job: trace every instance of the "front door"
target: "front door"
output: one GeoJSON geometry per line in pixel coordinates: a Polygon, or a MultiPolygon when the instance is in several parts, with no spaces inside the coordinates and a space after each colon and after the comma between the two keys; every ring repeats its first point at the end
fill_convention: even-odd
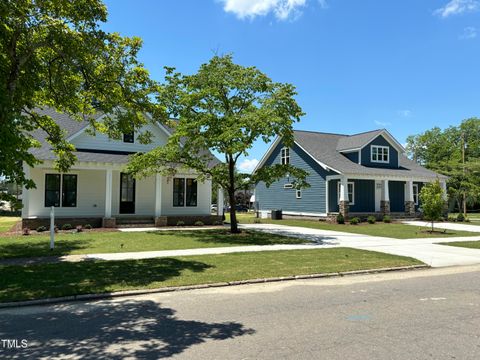
{"type": "Polygon", "coordinates": [[[132,175],[121,173],[120,176],[120,208],[119,210],[120,214],[135,214],[135,180],[132,175]]]}

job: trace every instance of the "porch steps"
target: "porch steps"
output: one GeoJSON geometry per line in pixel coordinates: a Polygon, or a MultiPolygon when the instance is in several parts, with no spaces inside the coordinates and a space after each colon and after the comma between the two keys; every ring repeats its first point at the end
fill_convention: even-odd
{"type": "Polygon", "coordinates": [[[155,223],[153,217],[119,217],[117,218],[116,219],[116,223],[117,227],[123,228],[140,227],[154,227],[155,223]]]}

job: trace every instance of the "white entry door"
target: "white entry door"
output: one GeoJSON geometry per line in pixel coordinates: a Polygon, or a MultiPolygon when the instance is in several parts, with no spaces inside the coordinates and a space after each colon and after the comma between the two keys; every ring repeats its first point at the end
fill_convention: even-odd
{"type": "Polygon", "coordinates": [[[375,181],[375,210],[376,212],[380,212],[381,208],[380,204],[381,202],[382,184],[382,182],[380,181],[375,181]]]}

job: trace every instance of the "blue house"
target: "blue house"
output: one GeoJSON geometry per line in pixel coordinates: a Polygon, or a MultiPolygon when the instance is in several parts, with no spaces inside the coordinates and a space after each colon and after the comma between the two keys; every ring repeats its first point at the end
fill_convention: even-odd
{"type": "Polygon", "coordinates": [[[342,213],[344,217],[374,215],[378,217],[386,215],[414,217],[420,205],[419,192],[425,183],[439,180],[445,190],[447,177],[427,169],[405,157],[405,149],[386,129],[372,131],[353,135],[344,135],[305,131],[294,131],[294,145],[289,148],[285,147],[280,137],[275,140],[254,171],[264,166],[275,164],[290,164],[303,169],[309,173],[307,180],[311,187],[305,189],[296,189],[291,178],[287,176],[267,188],[263,182],[258,183],[255,188],[255,203],[258,210],[265,212],[275,209],[282,209],[284,214],[302,216],[327,217],[342,213]]]}

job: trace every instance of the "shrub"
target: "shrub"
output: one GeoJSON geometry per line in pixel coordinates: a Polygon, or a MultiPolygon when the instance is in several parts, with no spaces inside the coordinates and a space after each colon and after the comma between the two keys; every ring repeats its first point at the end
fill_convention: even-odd
{"type": "Polygon", "coordinates": [[[455,222],[456,221],[456,217],[452,216],[448,216],[447,221],[451,222],[455,222]]]}
{"type": "Polygon", "coordinates": [[[385,215],[383,218],[383,222],[386,223],[391,223],[391,217],[389,215],[385,215]]]}
{"type": "Polygon", "coordinates": [[[213,225],[223,225],[223,221],[217,221],[219,220],[215,221],[214,220],[213,225]]]}
{"type": "Polygon", "coordinates": [[[87,229],[92,229],[92,226],[89,224],[87,224],[82,228],[87,229]]]}
{"type": "Polygon", "coordinates": [[[376,219],[375,216],[368,216],[367,221],[369,224],[374,224],[376,223],[376,219]]]}
{"type": "Polygon", "coordinates": [[[43,232],[47,231],[47,228],[44,226],[40,226],[36,228],[36,231],[39,232],[43,232]]]}
{"type": "Polygon", "coordinates": [[[23,228],[22,234],[25,236],[30,235],[30,229],[28,228],[23,228]]]}
{"type": "Polygon", "coordinates": [[[456,221],[459,222],[463,222],[465,221],[465,217],[464,217],[463,213],[459,213],[457,216],[456,221]]]}
{"type": "Polygon", "coordinates": [[[54,228],[54,232],[57,233],[58,233],[59,229],[58,226],[55,225],[54,228]]]}
{"type": "Polygon", "coordinates": [[[63,224],[61,228],[63,230],[71,230],[73,228],[71,224],[65,223],[67,224],[63,224]]]}
{"type": "Polygon", "coordinates": [[[467,222],[468,223],[472,221],[469,219],[469,218],[465,218],[465,222],[467,222]]]}
{"type": "Polygon", "coordinates": [[[343,215],[342,214],[338,214],[336,218],[337,223],[340,224],[345,224],[345,219],[343,215]]]}
{"type": "Polygon", "coordinates": [[[349,223],[351,224],[349,225],[357,225],[361,222],[360,219],[361,218],[356,217],[352,217],[354,218],[350,219],[349,223]]]}
{"type": "Polygon", "coordinates": [[[262,219],[256,218],[252,221],[256,224],[258,224],[262,223],[261,220],[262,219]]]}
{"type": "Polygon", "coordinates": [[[81,225],[77,225],[79,226],[76,226],[76,231],[78,232],[82,232],[83,230],[82,226],[81,225]]]}
{"type": "Polygon", "coordinates": [[[196,226],[204,226],[204,223],[203,222],[199,220],[200,221],[197,221],[193,224],[196,226]]]}
{"type": "Polygon", "coordinates": [[[181,220],[179,220],[176,225],[177,226],[185,226],[185,222],[181,220]]]}

